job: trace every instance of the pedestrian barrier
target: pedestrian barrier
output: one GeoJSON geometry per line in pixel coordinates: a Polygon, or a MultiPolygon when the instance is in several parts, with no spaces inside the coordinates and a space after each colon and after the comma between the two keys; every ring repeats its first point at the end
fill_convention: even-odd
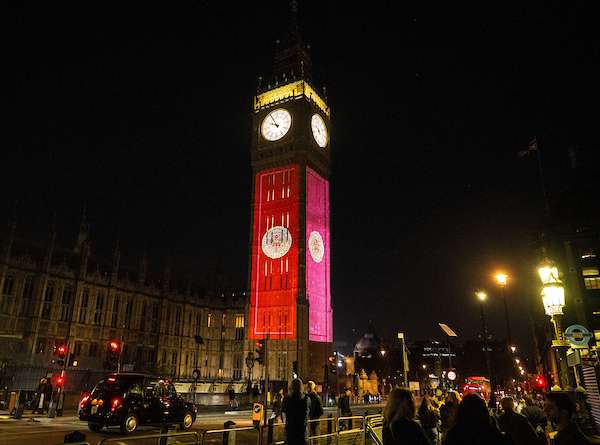
{"type": "Polygon", "coordinates": [[[200,444],[200,437],[197,432],[169,432],[167,433],[159,433],[143,435],[114,437],[105,438],[98,443],[98,445],[108,444],[112,443],[120,445],[128,445],[131,443],[134,445],[141,445],[147,443],[157,444],[157,438],[160,445],[173,443],[189,444],[193,444],[197,445],[200,444]]]}
{"type": "Polygon", "coordinates": [[[242,427],[213,430],[207,430],[202,433],[201,440],[197,443],[202,445],[211,444],[236,445],[236,442],[239,438],[240,433],[246,432],[250,436],[250,440],[248,440],[248,436],[239,441],[245,445],[254,444],[259,445],[262,431],[261,429],[251,426],[249,427],[242,427]]]}
{"type": "Polygon", "coordinates": [[[373,415],[365,417],[365,445],[383,445],[382,435],[383,427],[383,415],[373,415]]]}

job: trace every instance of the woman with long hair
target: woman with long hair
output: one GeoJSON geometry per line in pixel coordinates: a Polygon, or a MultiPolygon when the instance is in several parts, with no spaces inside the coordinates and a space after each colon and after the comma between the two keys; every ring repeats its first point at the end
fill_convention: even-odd
{"type": "Polygon", "coordinates": [[[430,445],[426,437],[421,426],[414,420],[416,411],[414,398],[412,393],[409,389],[401,388],[396,388],[391,391],[388,397],[388,401],[384,411],[384,423],[382,435],[384,445],[430,445]]]}
{"type": "Polygon", "coordinates": [[[418,419],[430,444],[433,445],[437,445],[438,441],[438,423],[440,418],[439,411],[433,404],[429,395],[424,395],[418,412],[418,419]]]}
{"type": "Polygon", "coordinates": [[[444,441],[444,445],[501,445],[505,443],[504,438],[496,426],[490,415],[485,401],[478,394],[469,394],[463,398],[459,406],[454,424],[450,429],[447,434],[444,441]]]}

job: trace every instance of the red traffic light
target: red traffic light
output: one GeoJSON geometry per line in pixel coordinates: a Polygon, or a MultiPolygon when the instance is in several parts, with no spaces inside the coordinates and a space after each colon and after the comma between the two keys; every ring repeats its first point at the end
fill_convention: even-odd
{"type": "Polygon", "coordinates": [[[65,359],[68,351],[68,347],[66,344],[62,344],[58,346],[57,345],[56,352],[57,354],[60,359],[65,359]]]}
{"type": "Polygon", "coordinates": [[[109,348],[111,352],[119,352],[120,350],[120,343],[116,341],[111,341],[109,344],[109,348]]]}
{"type": "Polygon", "coordinates": [[[59,386],[63,386],[64,384],[64,377],[62,376],[58,376],[55,381],[56,385],[59,386]]]}
{"type": "Polygon", "coordinates": [[[544,376],[542,375],[536,375],[534,381],[535,388],[542,389],[546,387],[546,380],[544,376]]]}

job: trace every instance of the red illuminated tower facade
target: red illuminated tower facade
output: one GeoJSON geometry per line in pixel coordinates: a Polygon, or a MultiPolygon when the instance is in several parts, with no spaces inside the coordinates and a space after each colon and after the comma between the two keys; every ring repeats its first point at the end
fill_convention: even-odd
{"type": "Polygon", "coordinates": [[[311,61],[293,19],[287,38],[276,50],[273,76],[271,82],[259,89],[253,103],[251,156],[253,172],[250,272],[249,339],[267,339],[269,379],[290,381],[295,361],[299,376],[319,381],[324,379],[324,369],[333,341],[333,327],[330,285],[330,236],[329,187],[331,142],[330,131],[330,111],[325,95],[317,91],[311,81],[311,61]]]}

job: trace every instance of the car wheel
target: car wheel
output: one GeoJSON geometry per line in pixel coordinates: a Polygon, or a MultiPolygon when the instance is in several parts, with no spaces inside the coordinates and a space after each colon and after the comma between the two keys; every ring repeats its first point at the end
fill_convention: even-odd
{"type": "Polygon", "coordinates": [[[88,429],[92,432],[100,432],[102,429],[102,425],[96,423],[90,422],[88,422],[88,429]]]}
{"type": "Polygon", "coordinates": [[[137,429],[139,421],[137,416],[136,415],[132,413],[128,413],[124,418],[120,426],[120,429],[123,434],[131,434],[137,429]]]}
{"type": "Polygon", "coordinates": [[[192,426],[194,421],[193,415],[190,411],[186,411],[184,414],[183,419],[180,425],[182,430],[188,431],[187,430],[191,429],[192,426]]]}

